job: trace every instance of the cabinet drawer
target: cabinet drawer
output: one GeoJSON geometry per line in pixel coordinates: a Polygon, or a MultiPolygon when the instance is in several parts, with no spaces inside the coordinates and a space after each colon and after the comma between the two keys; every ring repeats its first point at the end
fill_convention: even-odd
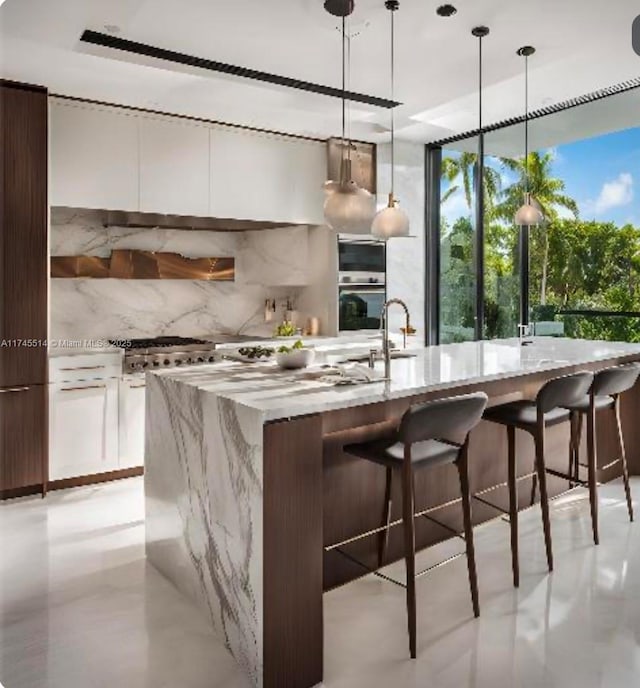
{"type": "Polygon", "coordinates": [[[120,377],[122,373],[122,354],[118,353],[96,354],[88,354],[68,356],[51,357],[49,367],[49,381],[55,383],[114,378],[120,377]]]}
{"type": "Polygon", "coordinates": [[[50,385],[49,406],[50,480],[56,480],[100,473],[118,469],[118,379],[107,379],[80,382],[69,382],[50,385]]]}
{"type": "Polygon", "coordinates": [[[119,400],[119,469],[144,466],[145,424],[145,405],[146,389],[145,376],[126,376],[120,381],[119,400]]]}
{"type": "Polygon", "coordinates": [[[0,491],[41,485],[46,480],[47,452],[47,387],[43,385],[28,387],[18,386],[0,388],[0,491]]]}

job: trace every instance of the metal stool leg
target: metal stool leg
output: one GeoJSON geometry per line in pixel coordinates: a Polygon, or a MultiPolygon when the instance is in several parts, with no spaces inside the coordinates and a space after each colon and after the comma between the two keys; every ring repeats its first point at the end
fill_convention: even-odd
{"type": "Polygon", "coordinates": [[[388,547],[390,528],[392,504],[393,468],[389,467],[386,470],[385,500],[383,516],[383,524],[386,528],[380,534],[380,538],[378,556],[378,564],[379,568],[383,566],[385,560],[388,547]]]}
{"type": "Polygon", "coordinates": [[[516,477],[516,459],[515,436],[515,427],[511,426],[507,426],[508,446],[508,478],[509,500],[509,518],[511,534],[511,548],[512,562],[513,582],[515,587],[519,587],[519,566],[518,543],[518,497],[516,477]]]}
{"type": "Polygon", "coordinates": [[[588,474],[588,483],[590,502],[591,514],[593,537],[595,546],[599,544],[598,521],[598,505],[596,465],[596,435],[595,422],[596,420],[595,409],[592,402],[587,413],[587,452],[588,474]]]}
{"type": "Polygon", "coordinates": [[[411,450],[410,446],[405,446],[405,456],[403,468],[403,521],[405,548],[406,578],[406,597],[408,620],[408,628],[411,658],[416,659],[416,591],[415,568],[415,537],[414,514],[414,491],[413,468],[411,464],[411,450]]]}
{"type": "Polygon", "coordinates": [[[479,609],[478,586],[473,537],[468,470],[468,447],[466,442],[461,451],[457,464],[459,474],[462,502],[463,516],[469,581],[474,613],[475,617],[478,617],[480,613],[479,609]]]}
{"type": "Polygon", "coordinates": [[[546,481],[545,459],[544,455],[545,449],[545,432],[544,425],[539,425],[534,437],[536,450],[536,467],[540,489],[540,495],[543,525],[544,530],[546,553],[549,571],[553,571],[553,558],[548,497],[546,481]]]}
{"type": "Polygon", "coordinates": [[[617,395],[614,406],[619,443],[621,455],[623,478],[626,496],[628,510],[630,521],[634,520],[632,499],[630,487],[625,445],[622,431],[620,415],[620,397],[617,395]]]}

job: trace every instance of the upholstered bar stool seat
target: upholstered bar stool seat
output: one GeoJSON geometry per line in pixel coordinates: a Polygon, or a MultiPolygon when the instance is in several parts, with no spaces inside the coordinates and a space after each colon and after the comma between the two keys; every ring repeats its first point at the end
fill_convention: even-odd
{"type": "MultiPolygon", "coordinates": [[[[595,410],[602,410],[612,408],[615,404],[615,400],[613,396],[594,396],[594,402],[595,410]]],[[[589,410],[591,401],[589,395],[585,395],[584,397],[571,406],[571,411],[577,411],[585,413],[589,410]]]]}
{"type": "MultiPolygon", "coordinates": [[[[505,404],[490,408],[485,411],[484,418],[489,421],[512,426],[529,431],[535,430],[538,422],[538,418],[537,405],[535,401],[522,400],[505,404]]],[[[569,411],[563,408],[555,408],[543,414],[544,423],[547,427],[568,421],[570,417],[569,411]]]]}
{"type": "MultiPolygon", "coordinates": [[[[405,446],[401,441],[391,443],[387,440],[368,443],[350,445],[345,449],[351,454],[391,468],[400,468],[404,460],[405,446]]],[[[454,463],[459,457],[460,447],[435,440],[429,440],[413,444],[411,454],[411,461],[414,466],[419,465],[433,466],[454,463]]]]}
{"type": "MultiPolygon", "coordinates": [[[[481,421],[488,399],[484,392],[432,401],[412,406],[403,416],[397,430],[389,438],[344,446],[344,452],[386,467],[386,482],[383,526],[376,531],[381,533],[378,561],[380,568],[384,563],[391,524],[392,486],[395,474],[402,478],[402,522],[404,533],[408,626],[411,658],[416,658],[416,603],[415,584],[417,576],[415,569],[415,517],[423,516],[461,537],[459,532],[432,518],[425,512],[415,514],[414,472],[448,464],[457,466],[459,477],[461,498],[444,506],[460,501],[462,505],[466,551],[470,589],[475,617],[479,615],[479,607],[472,524],[468,470],[468,440],[471,429],[481,421]]],[[[367,532],[354,538],[366,537],[367,532]]],[[[427,510],[432,511],[441,507],[437,506],[427,510]]]]}

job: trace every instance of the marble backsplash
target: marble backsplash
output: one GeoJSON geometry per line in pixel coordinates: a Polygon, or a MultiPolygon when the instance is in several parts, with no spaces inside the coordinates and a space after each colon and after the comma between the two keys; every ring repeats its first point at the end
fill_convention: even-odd
{"type": "MultiPolygon", "coordinates": [[[[401,141],[396,143],[395,158],[395,191],[401,206],[410,218],[410,238],[394,239],[389,242],[387,248],[387,298],[399,298],[405,301],[410,311],[412,326],[416,328],[416,336],[410,340],[410,344],[424,347],[425,337],[425,194],[424,146],[407,142],[401,141]]],[[[383,207],[387,201],[386,193],[390,187],[391,177],[391,160],[389,144],[380,144],[377,151],[378,195],[378,207],[383,207]]],[[[401,308],[391,308],[389,314],[389,324],[392,332],[398,332],[405,323],[405,317],[401,308]]]]}
{"type": "Polygon", "coordinates": [[[273,286],[302,282],[291,278],[291,271],[279,258],[281,244],[288,245],[288,263],[295,265],[307,259],[305,254],[297,260],[296,251],[306,251],[305,226],[264,231],[273,232],[273,242],[261,242],[257,251],[251,236],[254,232],[219,232],[117,227],[104,228],[98,212],[53,208],[51,216],[50,250],[52,256],[75,255],[108,256],[113,249],[122,248],[175,252],[191,257],[232,256],[236,257],[236,281],[224,283],[177,280],[52,279],[50,302],[50,338],[55,339],[82,339],[151,337],[162,335],[195,336],[216,333],[246,334],[256,336],[271,334],[276,321],[281,319],[287,299],[296,300],[305,287],[295,286],[273,286]],[[276,299],[277,309],[272,322],[264,322],[265,303],[266,299],[276,299]],[[282,266],[282,278],[274,273],[282,266]],[[267,285],[259,278],[269,276],[267,285]]]}

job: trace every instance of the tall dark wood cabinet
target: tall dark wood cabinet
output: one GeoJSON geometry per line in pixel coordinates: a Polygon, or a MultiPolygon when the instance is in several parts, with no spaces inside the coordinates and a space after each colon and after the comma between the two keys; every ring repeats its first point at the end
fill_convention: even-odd
{"type": "Polygon", "coordinates": [[[48,234],[48,98],[46,89],[0,80],[0,499],[46,489],[48,466],[47,388],[48,234]]]}

